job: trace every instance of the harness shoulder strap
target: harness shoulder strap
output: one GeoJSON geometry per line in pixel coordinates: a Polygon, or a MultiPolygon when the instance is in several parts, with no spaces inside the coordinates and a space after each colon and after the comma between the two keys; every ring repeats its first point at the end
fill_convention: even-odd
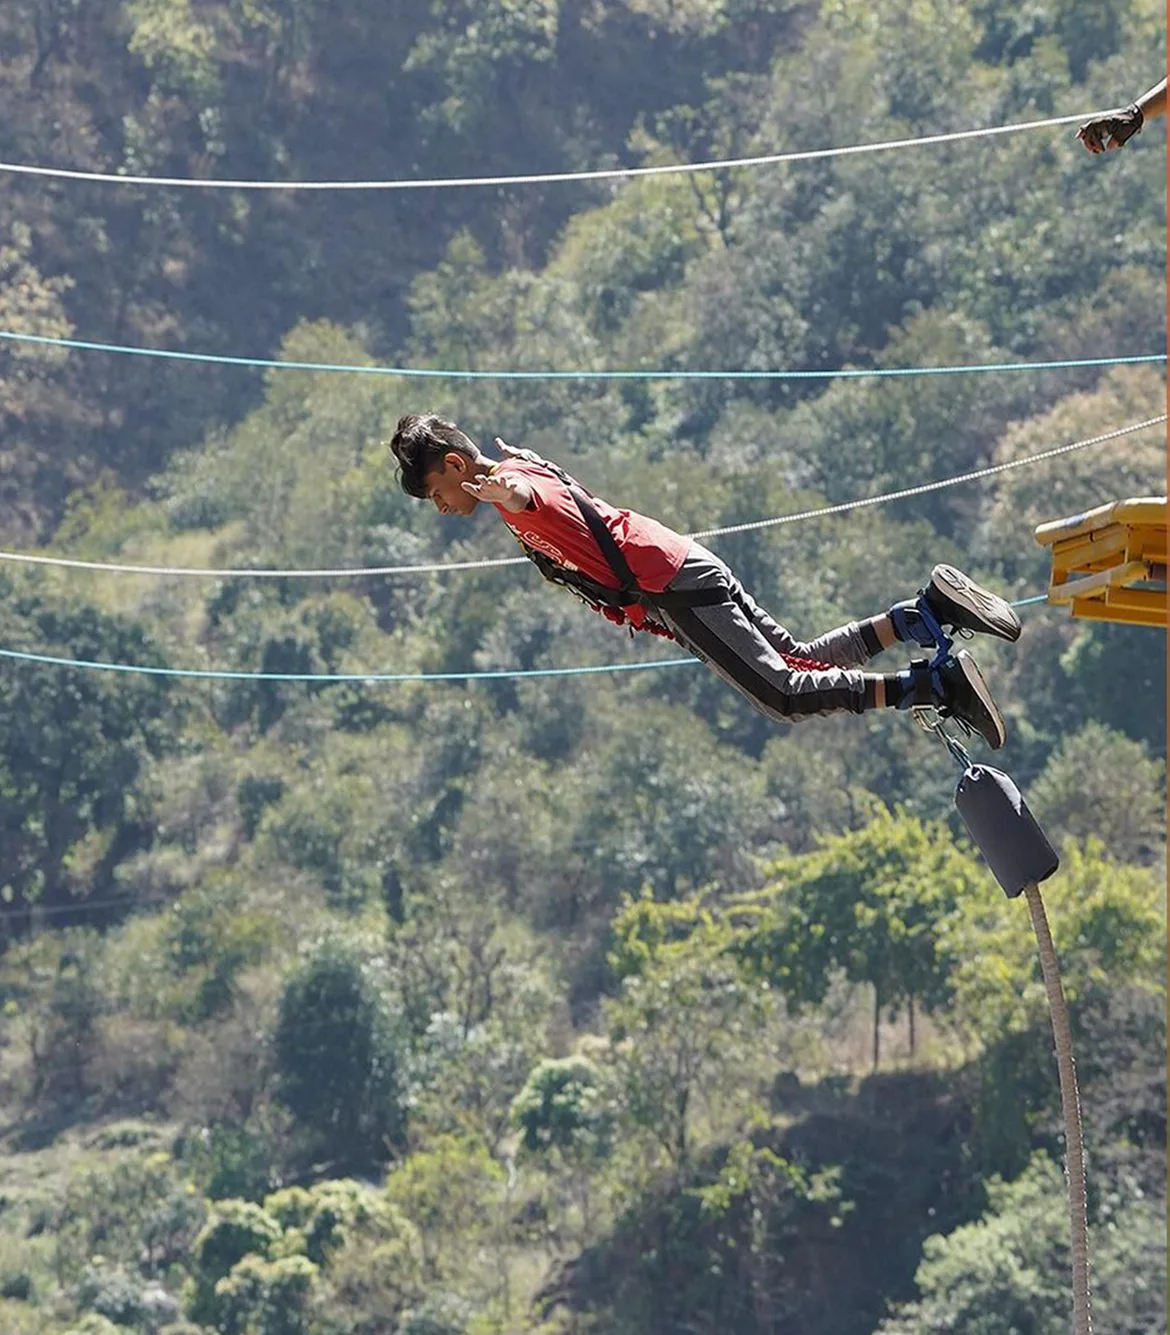
{"type": "Polygon", "coordinates": [[[583,490],[574,482],[569,482],[569,489],[593,537],[624,592],[635,594],[640,592],[636,579],[608,526],[583,490]]]}

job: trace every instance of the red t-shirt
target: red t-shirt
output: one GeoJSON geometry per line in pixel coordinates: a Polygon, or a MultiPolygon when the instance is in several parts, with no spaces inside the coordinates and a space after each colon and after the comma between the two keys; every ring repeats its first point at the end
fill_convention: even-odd
{"type": "MultiPolygon", "coordinates": [[[[563,567],[580,572],[608,588],[619,588],[619,583],[591,533],[567,485],[546,467],[526,461],[511,458],[494,466],[493,475],[523,477],[533,489],[533,507],[517,514],[496,506],[504,522],[527,545],[544,554],[563,567]]],[[[681,568],[690,546],[690,540],[650,517],[614,507],[597,497],[591,497],[592,504],[609,528],[640,588],[651,593],[663,592],[681,568]]]]}

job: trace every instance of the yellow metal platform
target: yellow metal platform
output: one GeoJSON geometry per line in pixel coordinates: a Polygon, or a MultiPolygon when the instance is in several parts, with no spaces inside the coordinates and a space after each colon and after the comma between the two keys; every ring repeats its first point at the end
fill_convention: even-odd
{"type": "Polygon", "coordinates": [[[1070,603],[1072,616],[1111,621],[1167,627],[1167,497],[1142,497],[1113,502],[1069,518],[1040,525],[1034,532],[1038,543],[1051,548],[1052,565],[1047,598],[1050,603],[1070,603]]]}

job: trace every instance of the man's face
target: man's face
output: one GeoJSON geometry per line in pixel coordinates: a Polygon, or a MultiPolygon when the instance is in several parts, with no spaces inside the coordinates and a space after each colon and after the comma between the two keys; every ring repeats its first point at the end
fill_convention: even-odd
{"type": "Polygon", "coordinates": [[[461,454],[450,452],[444,456],[441,468],[432,469],[424,478],[427,498],[433,502],[441,514],[470,515],[478,504],[477,498],[463,489],[461,483],[471,479],[471,461],[461,454]]]}

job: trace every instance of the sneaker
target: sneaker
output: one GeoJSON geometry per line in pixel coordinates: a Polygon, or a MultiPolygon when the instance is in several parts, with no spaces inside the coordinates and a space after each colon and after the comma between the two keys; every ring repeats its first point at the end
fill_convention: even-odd
{"type": "Polygon", "coordinates": [[[1002,715],[974,659],[964,649],[937,669],[938,687],[934,689],[935,703],[941,717],[953,717],[970,730],[979,734],[993,751],[1000,749],[1006,740],[1006,729],[1002,715]]]}
{"type": "Polygon", "coordinates": [[[980,586],[956,568],[945,563],[934,566],[930,580],[922,595],[933,614],[941,624],[955,629],[987,634],[1013,642],[1018,641],[1021,631],[1020,618],[1006,601],[980,586]]]}

